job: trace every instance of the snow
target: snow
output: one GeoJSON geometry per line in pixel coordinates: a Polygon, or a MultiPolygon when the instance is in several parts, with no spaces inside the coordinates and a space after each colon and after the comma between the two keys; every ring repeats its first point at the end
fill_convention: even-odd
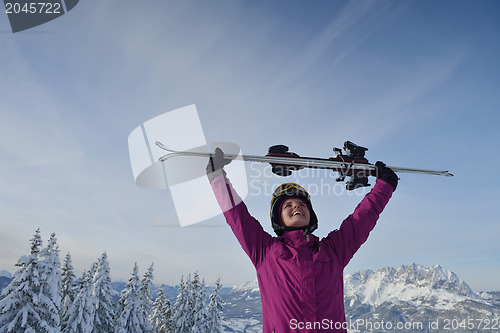
{"type": "Polygon", "coordinates": [[[458,303],[470,299],[481,301],[482,297],[475,293],[460,279],[453,273],[445,270],[440,266],[436,265],[430,269],[420,265],[413,264],[403,266],[397,269],[391,268],[385,268],[375,271],[367,270],[345,276],[345,293],[346,297],[356,295],[360,299],[362,303],[374,306],[378,306],[385,302],[393,303],[402,301],[417,307],[423,304],[434,304],[435,308],[444,310],[453,308],[458,303]]]}
{"type": "Polygon", "coordinates": [[[234,318],[229,319],[223,319],[223,325],[226,329],[225,332],[237,332],[258,333],[262,333],[262,324],[259,320],[251,318],[250,319],[234,318]]]}
{"type": "Polygon", "coordinates": [[[232,291],[239,292],[259,292],[258,280],[256,279],[249,281],[239,286],[233,288],[232,291]]]}

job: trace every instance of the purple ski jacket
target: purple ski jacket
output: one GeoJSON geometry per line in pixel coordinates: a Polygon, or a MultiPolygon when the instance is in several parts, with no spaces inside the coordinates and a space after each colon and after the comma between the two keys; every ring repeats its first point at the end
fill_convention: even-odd
{"type": "Polygon", "coordinates": [[[279,237],[274,237],[264,231],[260,223],[248,213],[247,208],[224,175],[220,175],[211,182],[214,193],[228,223],[243,249],[249,257],[256,269],[261,297],[263,316],[263,333],[280,332],[346,332],[347,325],[345,317],[343,294],[343,270],[360,246],[364,243],[393,192],[392,186],[378,178],[376,184],[360,203],[352,214],[345,219],[338,230],[334,230],[321,240],[315,235],[309,235],[309,242],[302,230],[290,231],[279,237]]]}

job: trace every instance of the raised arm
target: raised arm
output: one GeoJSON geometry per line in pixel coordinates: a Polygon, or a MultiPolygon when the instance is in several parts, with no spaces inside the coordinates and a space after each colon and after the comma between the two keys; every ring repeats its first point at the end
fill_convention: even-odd
{"type": "Polygon", "coordinates": [[[216,159],[221,158],[222,150],[220,153],[217,157],[217,150],[214,157],[209,163],[207,167],[207,174],[218,203],[225,217],[227,222],[240,244],[251,260],[255,267],[258,267],[265,259],[266,254],[273,241],[273,237],[263,230],[262,226],[255,218],[250,215],[246,206],[241,198],[236,192],[222,168],[224,165],[229,164],[216,159]]]}
{"type": "Polygon", "coordinates": [[[375,186],[371,190],[358,205],[352,214],[347,217],[342,223],[339,229],[331,232],[324,240],[335,252],[341,265],[345,267],[360,247],[367,239],[372,229],[374,228],[379,216],[388,202],[397,186],[398,180],[397,175],[382,163],[377,161],[377,178],[375,186]]]}

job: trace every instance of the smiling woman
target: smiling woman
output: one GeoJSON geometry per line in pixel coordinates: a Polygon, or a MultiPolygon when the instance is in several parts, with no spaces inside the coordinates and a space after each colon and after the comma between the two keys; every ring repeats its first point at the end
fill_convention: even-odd
{"type": "Polygon", "coordinates": [[[304,227],[309,225],[310,219],[310,213],[308,207],[306,203],[303,199],[293,197],[284,201],[281,207],[281,219],[283,224],[288,227],[304,227]]]}
{"type": "Polygon", "coordinates": [[[313,209],[309,193],[300,185],[293,183],[284,183],[274,190],[271,202],[271,209],[270,213],[272,226],[277,235],[283,235],[285,232],[299,229],[304,231],[308,235],[318,228],[318,219],[313,209]]]}
{"type": "MultiPolygon", "coordinates": [[[[312,233],[318,227],[318,219],[312,208],[310,196],[304,188],[294,183],[281,184],[274,192],[271,201],[271,214],[272,226],[278,237],[274,237],[264,231],[259,222],[249,213],[247,208],[232,186],[223,168],[232,161],[225,158],[222,150],[218,148],[207,163],[207,174],[217,200],[224,213],[228,224],[256,269],[261,296],[263,319],[263,332],[289,332],[293,320],[298,323],[313,322],[313,318],[326,318],[333,323],[346,323],[343,301],[343,270],[359,247],[365,242],[397,185],[397,175],[384,165],[379,163],[377,183],[365,197],[352,214],[342,222],[340,229],[330,232],[326,238],[320,239],[312,233]]],[[[328,331],[337,332],[346,332],[342,325],[328,331]]],[[[310,331],[319,332],[322,327],[313,326],[310,331]]]]}

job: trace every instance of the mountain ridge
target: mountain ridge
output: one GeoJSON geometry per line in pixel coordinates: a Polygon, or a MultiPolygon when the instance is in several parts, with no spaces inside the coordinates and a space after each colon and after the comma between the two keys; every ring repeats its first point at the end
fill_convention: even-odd
{"type": "MultiPolygon", "coordinates": [[[[475,292],[461,279],[456,274],[438,265],[429,268],[414,263],[396,268],[389,267],[373,270],[368,269],[344,275],[344,301],[347,320],[352,323],[363,323],[361,327],[357,325],[358,331],[383,332],[420,332],[425,331],[434,333],[455,331],[460,332],[473,332],[482,331],[480,326],[490,322],[490,327],[498,327],[500,314],[500,292],[475,292]],[[454,327],[459,324],[466,323],[467,319],[473,327],[454,327]]],[[[232,289],[227,295],[224,325],[226,332],[262,332],[260,296],[256,278],[232,289]]]]}

